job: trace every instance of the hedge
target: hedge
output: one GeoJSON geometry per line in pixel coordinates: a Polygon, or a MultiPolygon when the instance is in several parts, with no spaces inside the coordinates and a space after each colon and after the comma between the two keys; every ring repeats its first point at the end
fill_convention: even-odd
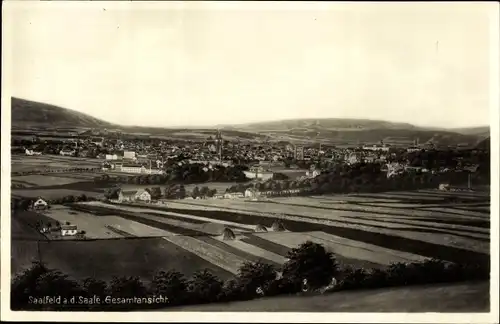
{"type": "Polygon", "coordinates": [[[489,268],[471,264],[459,264],[433,259],[421,262],[405,263],[394,263],[385,269],[343,268],[338,266],[334,256],[324,250],[321,245],[307,242],[289,252],[289,261],[283,265],[284,272],[264,263],[245,263],[235,277],[224,282],[206,270],[197,271],[191,278],[186,278],[176,270],[160,271],[146,284],[137,277],[115,277],[109,283],[92,278],[79,282],[58,271],[49,269],[44,264],[36,263],[29,269],[12,279],[11,306],[12,310],[79,310],[102,311],[134,310],[167,307],[181,305],[224,302],[253,299],[265,296],[273,296],[291,294],[304,294],[304,285],[301,278],[310,278],[311,286],[306,293],[332,293],[345,290],[366,289],[425,284],[489,279],[489,268]],[[55,296],[88,298],[99,296],[103,301],[106,296],[117,298],[150,298],[154,296],[169,296],[169,301],[161,301],[150,304],[146,302],[125,305],[95,304],[38,305],[29,302],[29,297],[55,296]],[[331,287],[324,284],[330,281],[331,277],[336,278],[337,285],[331,287]],[[314,287],[314,277],[317,284],[314,287]]]}

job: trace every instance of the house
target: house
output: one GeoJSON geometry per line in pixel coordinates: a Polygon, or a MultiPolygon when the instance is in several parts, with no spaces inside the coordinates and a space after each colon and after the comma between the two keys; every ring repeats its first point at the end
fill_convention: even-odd
{"type": "Polygon", "coordinates": [[[408,153],[417,152],[421,151],[421,148],[417,147],[408,147],[407,150],[408,153]]]}
{"type": "Polygon", "coordinates": [[[123,202],[127,202],[134,201],[135,195],[138,192],[134,190],[124,191],[126,190],[120,190],[118,196],[118,202],[122,203],[123,202]]]}
{"type": "Polygon", "coordinates": [[[240,192],[237,192],[233,193],[225,193],[224,196],[225,199],[242,198],[244,197],[244,194],[240,192]]]}
{"type": "Polygon", "coordinates": [[[106,154],[105,157],[106,160],[118,160],[119,158],[117,154],[106,154]]]}
{"type": "Polygon", "coordinates": [[[65,156],[74,156],[76,152],[74,151],[76,150],[70,150],[64,149],[60,151],[60,155],[65,156]]]}
{"type": "Polygon", "coordinates": [[[38,210],[43,210],[48,208],[48,203],[44,200],[42,198],[38,198],[33,204],[33,209],[38,210]]]}
{"type": "Polygon", "coordinates": [[[123,158],[126,159],[134,160],[137,159],[136,156],[136,152],[130,151],[125,151],[123,155],[123,158]]]}
{"type": "Polygon", "coordinates": [[[385,152],[389,151],[390,148],[386,145],[385,144],[381,145],[375,145],[377,144],[370,146],[367,145],[363,146],[363,150],[376,151],[385,151],[385,152]]]}
{"type": "Polygon", "coordinates": [[[104,143],[104,138],[102,137],[93,137],[90,141],[90,143],[96,146],[102,147],[104,143]]]}
{"type": "Polygon", "coordinates": [[[144,189],[139,189],[141,190],[130,190],[128,191],[124,190],[120,190],[119,194],[118,195],[118,202],[122,203],[123,202],[141,201],[142,202],[151,202],[151,195],[149,191],[144,189]]]}
{"type": "Polygon", "coordinates": [[[163,174],[164,172],[163,170],[159,169],[146,168],[144,165],[138,164],[117,164],[116,166],[116,170],[122,172],[130,173],[143,174],[163,174]]]}
{"type": "Polygon", "coordinates": [[[135,200],[143,202],[151,202],[152,197],[149,191],[144,189],[141,189],[136,192],[134,196],[135,200]]]}
{"type": "Polygon", "coordinates": [[[247,198],[256,198],[260,196],[260,192],[257,190],[253,188],[249,188],[245,190],[244,197],[247,198]]]}
{"type": "Polygon", "coordinates": [[[25,154],[29,156],[38,155],[42,155],[42,152],[37,152],[33,150],[25,149],[25,154]]]}
{"type": "Polygon", "coordinates": [[[77,226],[75,225],[61,225],[61,236],[73,236],[77,234],[77,226]]]}
{"type": "Polygon", "coordinates": [[[318,170],[315,169],[311,171],[306,171],[306,177],[310,178],[314,178],[320,175],[322,171],[318,170]]]}
{"type": "Polygon", "coordinates": [[[450,185],[447,183],[441,183],[439,186],[439,190],[444,191],[449,191],[450,189],[450,185]]]}
{"type": "Polygon", "coordinates": [[[358,152],[352,152],[348,157],[347,155],[345,159],[348,164],[355,164],[361,162],[362,158],[361,154],[358,152]]]}

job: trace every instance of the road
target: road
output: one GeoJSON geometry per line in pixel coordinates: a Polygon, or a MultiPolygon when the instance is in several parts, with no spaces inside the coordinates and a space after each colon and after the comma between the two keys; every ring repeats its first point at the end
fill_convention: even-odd
{"type": "Polygon", "coordinates": [[[469,282],[467,283],[440,285],[404,287],[400,288],[339,292],[326,295],[305,297],[299,296],[265,298],[242,302],[187,306],[168,309],[173,311],[242,312],[248,311],[259,312],[465,312],[489,312],[490,305],[489,282],[469,282]]]}

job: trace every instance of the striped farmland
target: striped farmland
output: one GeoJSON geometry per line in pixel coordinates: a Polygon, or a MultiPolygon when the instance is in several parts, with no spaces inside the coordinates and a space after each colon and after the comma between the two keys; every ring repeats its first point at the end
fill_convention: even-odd
{"type": "MultiPolygon", "coordinates": [[[[197,270],[205,267],[221,273],[236,274],[240,266],[247,261],[263,261],[278,267],[286,262],[288,252],[306,241],[310,241],[321,244],[335,255],[341,264],[369,268],[383,268],[394,262],[409,262],[435,258],[451,261],[489,264],[489,209],[483,199],[489,199],[489,195],[480,193],[463,193],[467,202],[449,202],[448,197],[461,197],[462,193],[442,193],[430,191],[361,195],[278,198],[263,202],[255,202],[242,200],[214,199],[183,201],[167,201],[165,205],[144,205],[108,204],[100,202],[82,202],[47,213],[51,219],[64,220],[68,219],[75,224],[80,223],[91,238],[101,239],[103,248],[118,235],[123,241],[119,246],[126,246],[129,240],[148,258],[148,249],[154,249],[154,254],[158,259],[162,253],[169,261],[174,247],[177,254],[184,256],[171,265],[184,269],[190,268],[189,263],[196,261],[197,270]],[[284,225],[288,232],[272,232],[271,225],[279,219],[284,225]],[[220,235],[226,227],[235,234],[235,239],[225,240],[220,235]],[[255,232],[257,225],[265,226],[269,232],[255,232]],[[162,244],[145,238],[153,236],[168,243],[162,244]],[[79,212],[66,217],[63,208],[79,212]],[[98,233],[111,232],[108,236],[98,233]],[[150,248],[148,242],[155,242],[150,248]]],[[[136,252],[125,248],[121,252],[126,260],[132,260],[131,254],[136,252]]],[[[96,249],[94,259],[100,259],[100,250],[96,249]]],[[[169,263],[161,263],[162,268],[169,267],[169,263]]],[[[57,242],[62,246],[69,242],[57,242]]]]}

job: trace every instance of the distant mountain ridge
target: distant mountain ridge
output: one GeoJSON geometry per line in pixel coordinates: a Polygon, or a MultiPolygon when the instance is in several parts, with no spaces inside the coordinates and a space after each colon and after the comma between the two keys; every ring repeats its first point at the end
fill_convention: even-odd
{"type": "Polygon", "coordinates": [[[337,144],[350,143],[377,143],[382,141],[388,144],[403,143],[410,146],[414,140],[420,143],[432,142],[436,144],[445,145],[467,144],[473,146],[489,136],[489,126],[482,127],[466,128],[456,130],[420,127],[407,123],[401,123],[378,120],[338,118],[329,118],[319,119],[309,118],[262,122],[237,125],[220,125],[212,127],[167,127],[121,126],[104,121],[86,114],[57,106],[13,97],[11,101],[12,111],[12,127],[20,129],[34,127],[44,127],[53,129],[62,128],[98,129],[103,128],[119,129],[125,132],[159,135],[170,138],[183,138],[192,139],[207,138],[217,128],[223,129],[223,136],[229,139],[242,140],[263,140],[297,142],[314,142],[319,141],[337,144]]]}

